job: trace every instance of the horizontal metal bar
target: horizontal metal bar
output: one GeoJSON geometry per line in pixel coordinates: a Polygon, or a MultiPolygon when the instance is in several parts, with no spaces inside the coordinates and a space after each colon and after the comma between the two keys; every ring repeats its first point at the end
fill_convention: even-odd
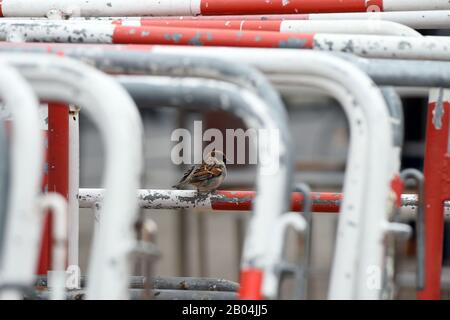
{"type": "MultiPolygon", "coordinates": [[[[240,20],[216,19],[212,20],[184,19],[189,17],[179,17],[182,19],[168,19],[164,18],[160,19],[145,17],[124,17],[116,18],[112,17],[94,18],[81,18],[77,17],[64,21],[80,24],[107,23],[115,25],[119,25],[133,27],[151,26],[185,28],[214,29],[249,31],[269,31],[299,33],[336,33],[359,34],[391,35],[406,36],[421,36],[420,33],[409,27],[399,23],[383,20],[355,20],[351,21],[333,20],[260,20],[246,19],[240,20]]],[[[25,22],[37,24],[49,22],[47,19],[39,18],[24,19],[4,18],[5,23],[16,23],[25,22]]]]}
{"type": "Polygon", "coordinates": [[[0,7],[0,16],[10,17],[15,16],[59,16],[63,17],[72,16],[107,16],[122,15],[126,16],[139,15],[149,16],[168,15],[194,15],[259,14],[268,14],[273,13],[286,14],[339,12],[396,11],[431,10],[449,9],[450,5],[447,0],[350,0],[288,0],[275,0],[271,1],[259,0],[232,1],[214,0],[168,0],[162,1],[126,0],[93,1],[71,0],[39,0],[39,2],[31,2],[27,0],[2,0],[0,7]]]}
{"type": "MultiPolygon", "coordinates": [[[[131,276],[129,279],[129,289],[144,289],[148,285],[151,289],[166,290],[179,290],[202,291],[213,291],[236,292],[239,290],[239,283],[224,279],[209,278],[187,277],[154,277],[150,278],[148,284],[147,282],[147,278],[143,276],[131,276]]],[[[37,287],[47,287],[47,276],[38,276],[35,285],[37,287]]],[[[88,281],[86,276],[81,276],[80,281],[80,287],[85,288],[88,281]]]]}
{"type": "MultiPolygon", "coordinates": [[[[137,191],[138,202],[141,209],[181,209],[204,208],[220,211],[250,211],[256,196],[256,191],[229,191],[219,190],[215,193],[203,194],[199,194],[194,190],[170,190],[148,189],[142,189],[137,191]]],[[[331,213],[338,213],[343,199],[342,193],[332,192],[312,192],[311,197],[313,202],[312,209],[313,212],[331,213]]],[[[103,202],[103,189],[86,189],[82,188],[79,193],[79,202],[80,208],[92,208],[98,202],[103,202]]],[[[402,207],[412,210],[416,210],[418,203],[418,199],[416,194],[403,194],[401,199],[402,207]]],[[[297,192],[291,194],[291,211],[301,211],[303,204],[303,196],[297,192]]],[[[446,214],[450,214],[450,200],[445,203],[445,210],[446,214]]]]}
{"type": "MultiPolygon", "coordinates": [[[[228,15],[206,16],[169,16],[147,17],[125,17],[131,23],[137,21],[139,22],[164,19],[165,20],[194,20],[198,21],[202,20],[211,21],[215,20],[238,21],[256,21],[309,20],[374,20],[392,21],[415,29],[446,29],[450,28],[450,10],[428,10],[424,11],[407,11],[385,12],[356,12],[334,13],[300,14],[276,14],[254,15],[228,15]]],[[[125,18],[123,17],[101,18],[104,19],[112,19],[116,20],[125,18]]]]}
{"type": "Polygon", "coordinates": [[[0,40],[75,43],[124,44],[131,44],[152,45],[161,44],[183,46],[221,46],[244,47],[279,48],[310,49],[321,51],[346,52],[366,57],[379,58],[422,59],[433,60],[449,60],[450,44],[450,37],[412,37],[392,36],[314,33],[284,33],[269,31],[250,31],[182,28],[153,26],[127,26],[98,23],[76,23],[64,21],[28,21],[16,22],[0,21],[0,40]]]}
{"type": "MultiPolygon", "coordinates": [[[[208,291],[174,290],[153,290],[150,292],[154,295],[149,298],[156,300],[235,300],[238,298],[238,294],[234,292],[220,291],[208,291]]],[[[73,290],[65,293],[65,300],[86,300],[86,290],[73,290]]],[[[141,300],[147,298],[147,291],[143,289],[130,289],[128,293],[131,300],[141,300]]],[[[26,295],[25,300],[48,300],[50,295],[48,290],[43,290],[39,291],[36,291],[33,296],[26,295]]]]}

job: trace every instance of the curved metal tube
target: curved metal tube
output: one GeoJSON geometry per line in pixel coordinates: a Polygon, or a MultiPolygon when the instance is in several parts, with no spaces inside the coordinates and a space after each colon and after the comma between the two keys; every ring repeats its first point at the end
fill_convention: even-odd
{"type": "Polygon", "coordinates": [[[6,132],[4,121],[0,118],[0,256],[1,258],[4,238],[6,217],[7,217],[8,190],[9,178],[8,170],[9,164],[9,149],[7,141],[6,132]]]}
{"type": "Polygon", "coordinates": [[[296,289],[294,293],[295,297],[303,300],[307,298],[308,292],[308,287],[310,272],[311,263],[312,243],[313,219],[313,215],[312,208],[313,202],[311,196],[311,190],[308,185],[303,183],[295,184],[294,191],[299,192],[303,195],[303,205],[302,207],[303,215],[306,221],[305,240],[304,258],[303,262],[302,273],[302,278],[298,279],[298,283],[296,283],[296,289]]]}
{"type": "MultiPolygon", "coordinates": [[[[272,118],[279,123],[287,123],[288,118],[283,104],[278,94],[267,80],[259,71],[245,65],[214,58],[210,56],[202,57],[190,57],[182,55],[150,54],[143,52],[130,52],[124,53],[119,51],[89,50],[67,47],[61,51],[59,49],[54,51],[75,57],[89,63],[102,70],[107,72],[127,74],[144,74],[199,77],[222,80],[233,83],[255,92],[264,99],[271,108],[272,118]]],[[[254,208],[255,216],[275,216],[287,211],[290,185],[290,181],[286,181],[282,188],[274,189],[269,185],[265,191],[260,193],[268,196],[258,196],[254,208]]],[[[29,51],[47,53],[47,46],[12,45],[8,43],[9,50],[29,51]]],[[[286,146],[286,150],[290,151],[291,139],[287,129],[283,127],[279,134],[286,146]]],[[[284,152],[283,161],[289,169],[292,165],[292,155],[288,152],[284,152]]],[[[262,243],[268,239],[262,232],[261,237],[262,241],[255,239],[255,243],[262,243]]],[[[257,251],[262,252],[266,250],[262,245],[258,245],[257,251]]],[[[142,96],[148,96],[147,91],[142,96]]],[[[287,179],[292,179],[289,173],[287,179]]]]}
{"type": "MultiPolygon", "coordinates": [[[[361,132],[358,126],[350,121],[350,145],[344,190],[345,199],[350,196],[351,198],[350,203],[354,201],[359,196],[364,196],[364,192],[360,193],[363,186],[372,183],[365,181],[363,176],[359,177],[361,185],[357,188],[353,189],[354,185],[348,185],[349,177],[353,172],[359,170],[354,170],[353,166],[364,166],[363,161],[367,161],[360,152],[364,149],[365,142],[361,142],[361,137],[354,133],[361,132]],[[357,150],[352,154],[352,148],[357,150]],[[361,158],[355,158],[355,154],[361,158]]],[[[351,112],[353,108],[354,100],[345,89],[337,85],[332,81],[327,80],[311,76],[271,76],[270,78],[275,81],[296,83],[298,85],[304,85],[318,87],[325,90],[337,99],[343,107],[350,119],[352,118],[351,112]]],[[[358,247],[351,247],[349,244],[353,233],[354,241],[358,241],[363,242],[368,240],[369,232],[364,232],[358,233],[355,222],[357,217],[348,217],[347,223],[341,227],[347,229],[342,232],[347,232],[347,245],[342,245],[341,250],[341,258],[338,251],[335,255],[335,263],[340,263],[348,268],[351,264],[346,259],[352,257],[361,264],[364,260],[364,253],[369,254],[358,247]],[[360,236],[363,239],[357,240],[360,236]]],[[[335,285],[335,292],[330,294],[332,299],[336,297],[332,294],[339,295],[340,299],[347,299],[367,297],[368,295],[372,298],[379,298],[377,289],[368,290],[363,294],[365,288],[360,289],[345,287],[341,285],[335,285]],[[347,288],[349,292],[345,293],[343,288],[347,288]]],[[[394,146],[394,140],[391,135],[389,139],[390,146],[389,160],[384,160],[391,165],[391,171],[390,178],[385,183],[385,189],[388,185],[388,182],[399,169],[400,162],[398,148],[394,146]]],[[[380,226],[379,230],[372,230],[372,241],[367,241],[373,245],[382,244],[374,239],[383,237],[385,231],[382,225],[387,219],[385,206],[380,216],[371,215],[372,219],[377,219],[380,226]]],[[[368,260],[377,258],[377,266],[382,267],[382,260],[384,249],[383,245],[378,245],[377,249],[372,249],[372,256],[365,258],[368,260]]],[[[356,268],[353,272],[362,277],[360,281],[364,281],[365,272],[361,269],[356,268]]],[[[371,218],[367,215],[358,217],[362,223],[366,220],[366,229],[371,227],[367,221],[371,218]]],[[[341,215],[346,212],[346,205],[343,203],[341,207],[341,215]]],[[[343,265],[337,272],[334,268],[332,272],[336,272],[343,276],[343,265]]],[[[343,221],[341,218],[339,222],[339,227],[342,226],[343,221]]],[[[353,177],[353,183],[359,182],[358,180],[353,177]]],[[[344,235],[338,230],[338,237],[344,235]]],[[[367,207],[370,203],[364,203],[362,205],[367,207]]],[[[363,212],[367,213],[366,209],[359,209],[363,212]]],[[[356,279],[358,275],[353,275],[356,279]]],[[[389,203],[389,200],[383,203],[389,203]]],[[[353,274],[349,272],[346,274],[353,274]]]]}
{"type": "Polygon", "coordinates": [[[122,299],[127,297],[128,255],[134,244],[133,229],[137,206],[136,196],[142,165],[142,126],[136,106],[126,92],[114,80],[93,68],[68,58],[57,58],[53,56],[22,54],[7,55],[2,53],[1,57],[17,68],[31,84],[41,99],[49,101],[63,101],[81,106],[97,126],[105,144],[106,158],[104,177],[104,183],[106,190],[104,208],[108,214],[104,219],[103,227],[95,239],[91,254],[89,273],[93,280],[88,287],[88,298],[93,299],[122,299]]]}
{"type": "MultiPolygon", "coordinates": [[[[370,266],[382,267],[382,260],[384,249],[380,240],[384,235],[383,223],[386,222],[386,207],[390,202],[389,196],[390,192],[389,183],[399,168],[398,160],[395,153],[387,107],[380,93],[367,76],[351,65],[347,65],[343,68],[342,60],[334,60],[328,55],[302,52],[267,50],[225,49],[203,48],[199,50],[192,48],[181,49],[176,47],[176,52],[203,56],[208,54],[251,63],[267,73],[312,74],[335,82],[352,94],[347,96],[348,101],[360,110],[368,120],[366,124],[355,112],[355,107],[347,109],[347,114],[350,118],[350,125],[359,136],[354,138],[350,151],[347,178],[343,193],[351,195],[345,199],[339,227],[337,249],[334,272],[330,294],[330,298],[378,298],[381,287],[366,287],[370,266]],[[357,230],[356,226],[360,221],[365,226],[357,230]],[[365,217],[360,217],[359,212],[365,212],[365,217]],[[369,170],[362,169],[367,163],[369,170]],[[387,159],[381,161],[380,156],[387,159]],[[374,99],[368,99],[369,94],[374,99]],[[359,256],[362,261],[357,261],[359,256]],[[355,103],[355,100],[362,104],[355,103]],[[265,63],[270,60],[270,64],[265,63]],[[382,149],[384,154],[380,154],[382,149]]],[[[155,47],[156,52],[174,52],[170,47],[155,47]]],[[[337,87],[329,84],[327,89],[333,92],[337,87]]]]}
{"type": "MultiPolygon", "coordinates": [[[[385,119],[381,121],[389,127],[389,118],[387,115],[387,108],[380,94],[367,77],[354,67],[350,67],[352,72],[359,74],[353,79],[362,79],[357,85],[348,83],[350,77],[348,69],[342,69],[342,60],[332,61],[331,66],[329,55],[314,54],[303,52],[284,51],[264,50],[220,49],[220,53],[212,48],[203,50],[197,50],[190,48],[182,49],[176,47],[177,53],[168,47],[155,47],[157,51],[177,54],[178,53],[198,55],[203,57],[212,54],[220,56],[224,58],[235,58],[252,64],[257,66],[269,74],[273,72],[294,74],[297,73],[317,73],[322,77],[327,78],[331,78],[356,96],[357,100],[364,104],[368,102],[367,97],[369,95],[375,97],[369,101],[372,106],[365,105],[362,109],[369,118],[376,119],[385,119]],[[267,64],[263,62],[269,60],[276,63],[267,64]],[[321,71],[315,70],[313,66],[324,66],[317,68],[321,71]],[[336,72],[330,74],[330,69],[336,70],[336,72]],[[283,61],[290,62],[283,65],[283,61]],[[361,96],[362,92],[368,93],[361,96]],[[343,75],[342,78],[335,75],[343,75]],[[269,59],[272,53],[273,58],[269,59]],[[337,67],[334,65],[341,65],[337,67]]],[[[377,217],[385,212],[385,205],[388,201],[389,186],[389,182],[397,168],[391,161],[376,161],[374,156],[371,160],[370,168],[384,167],[385,176],[375,174],[375,177],[368,182],[371,188],[368,192],[374,198],[380,197],[385,200],[379,199],[369,203],[376,203],[380,206],[379,210],[374,210],[374,206],[370,206],[365,212],[372,210],[372,216],[377,217]],[[386,163],[391,163],[392,167],[386,168],[386,163]],[[385,192],[379,192],[380,188],[385,192]]],[[[357,140],[361,140],[357,147],[354,143],[352,150],[356,149],[360,151],[356,157],[352,157],[356,165],[349,165],[351,175],[346,177],[351,181],[354,180],[364,185],[364,178],[367,171],[363,169],[365,162],[364,150],[368,145],[367,141],[361,141],[367,138],[359,135],[357,140]]],[[[344,205],[343,213],[347,211],[359,212],[359,209],[364,203],[362,196],[362,188],[353,183],[346,186],[353,191],[347,193],[355,196],[346,198],[350,206],[344,205]]],[[[377,137],[373,138],[380,141],[386,139],[385,142],[380,143],[380,149],[377,146],[372,149],[371,154],[377,155],[381,149],[392,149],[392,140],[389,128],[387,130],[384,137],[380,137],[377,132],[377,137]]],[[[382,233],[382,228],[374,231],[372,240],[365,237],[363,244],[366,240],[368,243],[377,244],[377,239],[382,233]]],[[[358,232],[353,231],[353,237],[347,231],[347,238],[353,239],[348,242],[350,247],[358,242],[358,232]]],[[[337,259],[345,265],[348,265],[348,251],[343,244],[342,255],[344,259],[337,259]]],[[[354,128],[360,128],[363,124],[360,119],[353,114],[352,116],[354,120],[353,124],[354,128]]],[[[351,292],[345,297],[352,298],[355,290],[349,285],[335,287],[346,287],[351,292]]],[[[382,248],[378,248],[379,255],[372,255],[377,257],[378,261],[377,265],[381,265],[382,248]]],[[[382,157],[394,158],[392,150],[386,152],[382,157]]],[[[350,225],[353,230],[352,218],[348,217],[350,224],[342,222],[344,227],[350,225]]],[[[371,297],[378,297],[376,290],[367,290],[372,293],[371,297]]],[[[354,96],[348,96],[349,105],[353,104],[354,96]]],[[[346,273],[341,269],[338,273],[344,278],[346,273]]],[[[351,268],[355,274],[356,261],[351,268]]],[[[377,126],[377,131],[372,126],[372,132],[379,131],[380,127],[377,126]]],[[[365,276],[364,272],[360,272],[360,275],[364,280],[365,276]]],[[[371,125],[374,126],[375,119],[371,125]]],[[[365,296],[356,294],[359,297],[365,296]]],[[[353,256],[357,256],[355,251],[353,256]]],[[[340,220],[345,221],[345,218],[340,220]]]]}
{"type": "MultiPolygon", "coordinates": [[[[359,103],[353,110],[360,110],[367,114],[367,118],[374,119],[373,123],[381,121],[381,127],[390,126],[385,105],[379,92],[367,78],[364,74],[350,65],[342,64],[342,60],[331,59],[329,55],[318,53],[305,52],[293,50],[248,49],[206,48],[175,48],[160,46],[152,46],[152,52],[168,53],[175,55],[197,55],[203,59],[212,55],[228,59],[238,60],[256,66],[268,74],[280,73],[287,74],[311,73],[327,79],[331,79],[353,94],[348,100],[352,102],[356,99],[359,103]],[[353,78],[352,82],[348,81],[353,78]]],[[[365,193],[371,195],[374,206],[370,206],[365,212],[377,215],[385,212],[389,182],[395,169],[395,165],[385,169],[390,172],[382,175],[373,173],[376,169],[368,171],[350,164],[349,169],[354,173],[347,176],[347,189],[356,191],[351,198],[346,197],[342,212],[360,212],[362,204],[366,202],[361,195],[365,193]],[[349,182],[353,180],[360,182],[369,181],[369,190],[365,192],[359,186],[349,182]],[[365,180],[365,173],[374,175],[373,179],[365,180]],[[380,188],[386,192],[379,192],[380,188]]],[[[121,55],[107,50],[108,46],[93,46],[94,50],[87,53],[89,47],[45,45],[9,45],[5,47],[21,50],[40,50],[45,51],[50,49],[91,61],[97,65],[103,63],[103,69],[113,72],[122,72],[124,68],[112,62],[111,54],[121,55]]],[[[378,133],[374,139],[379,141],[375,145],[382,145],[378,148],[370,142],[371,156],[369,165],[372,168],[379,168],[390,161],[376,161],[377,155],[390,158],[391,151],[379,152],[390,146],[390,130],[384,131],[378,125],[376,130],[372,127],[371,132],[383,133],[381,137],[378,133]]],[[[142,52],[130,52],[130,59],[137,61],[145,59],[146,54],[142,52]]],[[[351,149],[351,153],[355,148],[365,154],[369,144],[364,141],[351,149]]],[[[353,230],[352,237],[355,241],[349,240],[351,246],[358,242],[358,233],[353,230]]],[[[356,266],[356,261],[346,259],[345,249],[339,256],[343,255],[345,262],[353,261],[352,272],[356,266]]],[[[364,157],[359,156],[357,163],[366,164],[364,157]]],[[[342,285],[351,292],[355,291],[351,285],[342,285]]],[[[363,124],[356,119],[352,124],[358,127],[363,124]]],[[[342,278],[346,273],[341,268],[339,272],[342,278]]],[[[355,296],[347,291],[346,297],[351,298],[355,296]]],[[[118,50],[123,50],[127,47],[113,47],[118,50]]],[[[374,244],[374,239],[364,239],[374,244]]],[[[204,69],[202,73],[207,74],[209,70],[204,69]]],[[[171,72],[177,73],[179,68],[171,72]]],[[[348,278],[347,283],[353,281],[348,278]]],[[[353,226],[352,220],[349,225],[353,226]]],[[[378,234],[379,229],[374,233],[378,234]]]]}
{"type": "Polygon", "coordinates": [[[418,195],[418,202],[416,219],[417,241],[417,260],[416,264],[417,272],[417,290],[423,290],[425,286],[425,223],[424,200],[424,178],[423,173],[416,169],[406,169],[401,172],[400,178],[405,182],[410,179],[414,180],[417,186],[419,192],[418,195]]]}
{"type": "MultiPolygon", "coordinates": [[[[386,220],[386,207],[390,202],[389,196],[390,192],[389,184],[398,168],[398,164],[391,161],[395,158],[388,109],[380,92],[369,78],[357,68],[338,59],[333,59],[331,55],[291,50],[252,49],[206,48],[200,50],[196,48],[175,49],[180,54],[206,55],[210,54],[249,63],[267,74],[306,75],[328,80],[325,86],[323,82],[321,87],[331,92],[346,92],[346,96],[339,99],[346,98],[352,108],[347,107],[345,111],[349,119],[351,131],[351,145],[349,153],[348,169],[344,185],[345,198],[338,229],[338,237],[330,290],[330,298],[350,299],[359,298],[379,298],[380,288],[366,287],[368,265],[381,267],[384,248],[380,239],[384,236],[383,224],[386,220]]],[[[157,52],[175,52],[171,47],[157,47],[153,49],[157,52]]]]}
{"type": "Polygon", "coordinates": [[[53,278],[54,283],[50,295],[50,300],[64,300],[65,285],[66,281],[65,272],[67,244],[67,200],[58,193],[51,192],[42,196],[39,202],[40,214],[45,215],[49,210],[54,218],[52,234],[52,242],[53,246],[52,259],[52,268],[54,273],[53,278]]]}
{"type": "Polygon", "coordinates": [[[15,69],[6,64],[6,60],[0,59],[0,94],[13,119],[10,159],[11,166],[8,205],[1,253],[0,260],[0,284],[4,289],[1,293],[2,298],[15,299],[21,299],[21,294],[15,288],[31,286],[34,280],[34,275],[38,253],[40,230],[40,218],[36,211],[37,199],[40,191],[44,160],[44,140],[40,125],[40,119],[38,111],[38,101],[31,87],[15,69]]]}
{"type": "MultiPolygon", "coordinates": [[[[33,30],[37,28],[42,34],[42,38],[45,30],[39,29],[47,25],[62,26],[60,25],[75,26],[77,30],[81,30],[84,24],[87,27],[97,26],[98,30],[108,30],[108,28],[102,28],[102,26],[110,24],[116,25],[133,26],[155,26],[183,28],[210,29],[235,30],[246,31],[270,31],[304,33],[329,33],[387,35],[406,36],[404,37],[417,36],[422,36],[419,32],[409,27],[399,23],[381,20],[352,20],[348,21],[336,20],[313,21],[309,20],[288,20],[275,22],[273,21],[253,21],[243,20],[239,21],[221,20],[210,21],[200,20],[191,20],[181,19],[177,20],[160,18],[156,19],[152,19],[148,17],[105,17],[93,18],[76,17],[63,21],[58,21],[41,18],[19,19],[21,18],[3,18],[0,26],[9,26],[9,30],[18,27],[32,26],[33,30]]],[[[26,30],[21,28],[21,32],[26,30]]]]}
{"type": "MultiPolygon", "coordinates": [[[[340,85],[322,84],[323,88],[340,96],[340,102],[345,101],[346,110],[350,119],[351,132],[356,133],[352,137],[347,176],[343,193],[350,195],[345,198],[342,213],[343,217],[340,221],[340,227],[346,231],[340,233],[340,237],[349,242],[338,241],[338,247],[337,260],[343,265],[337,268],[338,275],[345,285],[336,285],[336,296],[349,298],[370,296],[374,298],[378,297],[378,289],[368,290],[364,293],[355,294],[355,289],[347,282],[352,278],[345,277],[349,272],[356,278],[358,273],[364,283],[366,274],[357,269],[356,260],[361,251],[354,245],[360,243],[376,246],[377,249],[371,248],[371,256],[365,258],[366,263],[374,264],[373,259],[377,259],[375,265],[382,265],[382,248],[379,244],[378,238],[384,233],[381,223],[385,218],[385,203],[388,203],[389,183],[396,169],[385,164],[392,164],[393,152],[391,130],[387,108],[381,95],[368,78],[353,66],[349,66],[343,71],[341,60],[335,61],[328,55],[310,55],[304,52],[306,59],[298,53],[294,54],[286,54],[270,50],[234,50],[222,49],[221,53],[214,52],[223,56],[231,56],[256,65],[267,73],[275,72],[280,73],[316,73],[324,78],[331,78],[340,85]],[[371,239],[368,231],[363,239],[359,239],[359,233],[354,223],[360,221],[359,213],[361,210],[380,224],[380,228],[373,230],[371,239]],[[379,131],[376,136],[372,135],[370,139],[377,140],[377,146],[369,152],[369,167],[374,168],[380,168],[380,172],[375,169],[365,170],[367,148],[371,144],[368,140],[366,126],[372,126],[372,132],[376,132],[375,127],[375,121],[380,125],[380,120],[386,127],[385,136],[380,138],[379,131]],[[348,82],[349,70],[356,72],[355,78],[360,80],[361,88],[357,89],[348,82]],[[366,117],[373,119],[373,124],[364,122],[362,118],[354,113],[355,107],[367,113],[366,117]],[[355,103],[355,98],[363,104],[369,95],[373,97],[369,106],[355,103]],[[369,194],[374,198],[381,197],[365,203],[363,194],[369,194]],[[382,162],[378,153],[382,148],[387,152],[380,157],[387,157],[382,162]],[[268,65],[263,62],[268,58],[275,63],[268,65]],[[280,61],[290,61],[289,67],[280,61]],[[372,174],[372,178],[367,179],[365,173],[372,174]],[[328,68],[336,69],[331,75],[328,68]],[[270,54],[275,55],[276,59],[270,59],[270,54]],[[344,293],[343,288],[347,288],[348,292],[344,293]],[[342,78],[334,75],[341,75],[346,75],[342,78]],[[370,154],[377,155],[370,159],[370,154]],[[356,261],[353,265],[348,261],[356,261]],[[342,87],[346,88],[347,92],[343,91],[342,87]],[[241,51],[246,51],[240,56],[241,51]],[[318,66],[316,70],[313,66],[318,66]],[[349,259],[354,256],[354,260],[349,259]],[[362,209],[364,204],[366,208],[362,209]],[[364,90],[365,94],[361,95],[364,90]],[[312,59],[313,63],[308,58],[312,59]]],[[[202,55],[204,51],[190,49],[183,52],[202,55]]],[[[366,218],[366,225],[371,227],[375,224],[366,218]]],[[[164,47],[169,52],[179,51],[164,47]]]]}

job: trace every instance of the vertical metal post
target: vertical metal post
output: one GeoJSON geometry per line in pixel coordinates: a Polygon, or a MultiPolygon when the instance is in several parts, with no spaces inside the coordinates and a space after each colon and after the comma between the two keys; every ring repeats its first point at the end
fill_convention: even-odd
{"type": "Polygon", "coordinates": [[[68,125],[68,151],[69,155],[68,166],[69,170],[68,175],[68,218],[67,220],[68,224],[67,228],[68,228],[68,248],[67,255],[68,253],[67,261],[69,266],[78,266],[79,262],[79,205],[78,201],[79,185],[79,160],[80,162],[79,153],[79,107],[70,105],[68,125]]]}
{"type": "Polygon", "coordinates": [[[8,172],[9,164],[9,156],[6,131],[4,121],[0,117],[0,262],[4,239],[7,209],[8,190],[9,176],[8,172]]]}
{"type": "Polygon", "coordinates": [[[450,188],[449,177],[450,179],[449,133],[450,91],[442,89],[432,89],[430,93],[430,99],[428,108],[426,138],[425,161],[424,165],[425,185],[425,278],[425,288],[417,293],[418,299],[440,299],[440,283],[442,264],[443,240],[444,214],[444,202],[450,193],[450,188]]]}
{"type": "MultiPolygon", "coordinates": [[[[68,143],[69,135],[68,137],[69,128],[68,123],[69,109],[67,105],[56,103],[49,103],[48,108],[48,192],[54,192],[60,194],[66,199],[68,199],[68,180],[69,164],[68,143]]],[[[51,259],[52,235],[52,215],[47,215],[45,219],[38,270],[38,274],[46,274],[51,268],[52,263],[51,259]]]]}

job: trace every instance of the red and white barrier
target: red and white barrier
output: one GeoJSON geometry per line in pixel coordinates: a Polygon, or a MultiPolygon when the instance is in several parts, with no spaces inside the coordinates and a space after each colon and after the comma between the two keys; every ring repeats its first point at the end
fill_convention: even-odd
{"type": "MultiPolygon", "coordinates": [[[[201,208],[213,211],[240,211],[242,212],[251,211],[256,195],[256,191],[232,191],[220,190],[214,193],[199,196],[195,190],[171,190],[149,189],[142,189],[137,192],[138,201],[140,209],[190,209],[201,208]]],[[[311,192],[311,197],[312,205],[311,210],[315,213],[340,213],[343,197],[343,193],[327,192],[311,192]]],[[[97,203],[102,203],[104,196],[104,189],[89,189],[83,188],[79,190],[78,197],[80,208],[94,208],[97,203]]],[[[411,194],[403,194],[401,197],[402,214],[413,215],[418,205],[418,200],[417,195],[411,194]]],[[[299,211],[303,210],[304,198],[300,193],[294,192],[291,196],[291,200],[290,211],[299,211]]],[[[450,214],[450,202],[444,202],[444,209],[447,214],[450,214]]]]}
{"type": "MultiPolygon", "coordinates": [[[[256,15],[230,15],[208,16],[163,16],[151,17],[147,16],[143,17],[108,17],[96,18],[103,20],[125,20],[130,24],[135,23],[144,25],[148,21],[160,20],[207,21],[214,21],[218,20],[227,21],[290,21],[307,20],[312,21],[321,20],[319,21],[328,20],[378,20],[395,22],[415,29],[446,29],[450,27],[450,10],[428,10],[426,11],[403,11],[381,12],[357,12],[335,13],[301,14],[278,14],[256,15]]],[[[71,18],[75,20],[80,18],[71,18]]]]}
{"type": "MultiPolygon", "coordinates": [[[[280,48],[311,49],[322,51],[334,51],[351,53],[365,57],[384,58],[420,59],[449,61],[450,57],[449,53],[450,43],[450,37],[408,37],[365,35],[294,33],[285,33],[264,31],[244,31],[209,29],[198,30],[189,28],[137,27],[114,25],[107,23],[86,23],[80,24],[62,21],[16,22],[0,21],[0,40],[51,42],[62,42],[120,44],[161,44],[195,46],[218,46],[280,48]]],[[[143,45],[139,49],[146,49],[143,45]]]]}
{"type": "Polygon", "coordinates": [[[270,21],[262,20],[258,21],[254,20],[181,20],[168,19],[162,20],[140,18],[138,19],[129,19],[123,18],[116,20],[111,20],[112,23],[125,26],[150,26],[165,27],[188,28],[211,29],[236,30],[243,31],[272,31],[284,33],[288,32],[295,33],[329,33],[362,34],[394,35],[405,36],[418,36],[421,34],[411,28],[394,22],[378,20],[358,20],[352,21],[330,20],[321,21],[299,20],[274,20],[270,21]]]}
{"type": "Polygon", "coordinates": [[[98,1],[70,0],[41,0],[37,1],[21,0],[5,0],[1,1],[0,15],[7,17],[44,17],[56,11],[65,16],[143,16],[148,15],[152,16],[173,15],[207,15],[268,14],[272,13],[285,14],[342,12],[393,11],[438,10],[450,9],[450,3],[446,0],[319,0],[274,0],[270,1],[262,0],[248,0],[244,1],[238,0],[166,0],[162,1],[150,0],[130,0],[126,1],[120,0],[98,1]]]}

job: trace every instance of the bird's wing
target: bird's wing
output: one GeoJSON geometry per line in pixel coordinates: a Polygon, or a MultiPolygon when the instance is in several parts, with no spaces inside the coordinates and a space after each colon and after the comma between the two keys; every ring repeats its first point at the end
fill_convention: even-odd
{"type": "Polygon", "coordinates": [[[202,164],[193,172],[190,178],[190,183],[194,183],[203,181],[208,180],[212,178],[220,176],[223,172],[223,168],[222,168],[216,164],[202,164]]]}
{"type": "Polygon", "coordinates": [[[181,179],[177,184],[176,186],[181,185],[182,185],[187,182],[188,182],[187,179],[193,172],[197,170],[200,165],[195,165],[193,166],[192,166],[187,170],[186,171],[181,179]]]}

